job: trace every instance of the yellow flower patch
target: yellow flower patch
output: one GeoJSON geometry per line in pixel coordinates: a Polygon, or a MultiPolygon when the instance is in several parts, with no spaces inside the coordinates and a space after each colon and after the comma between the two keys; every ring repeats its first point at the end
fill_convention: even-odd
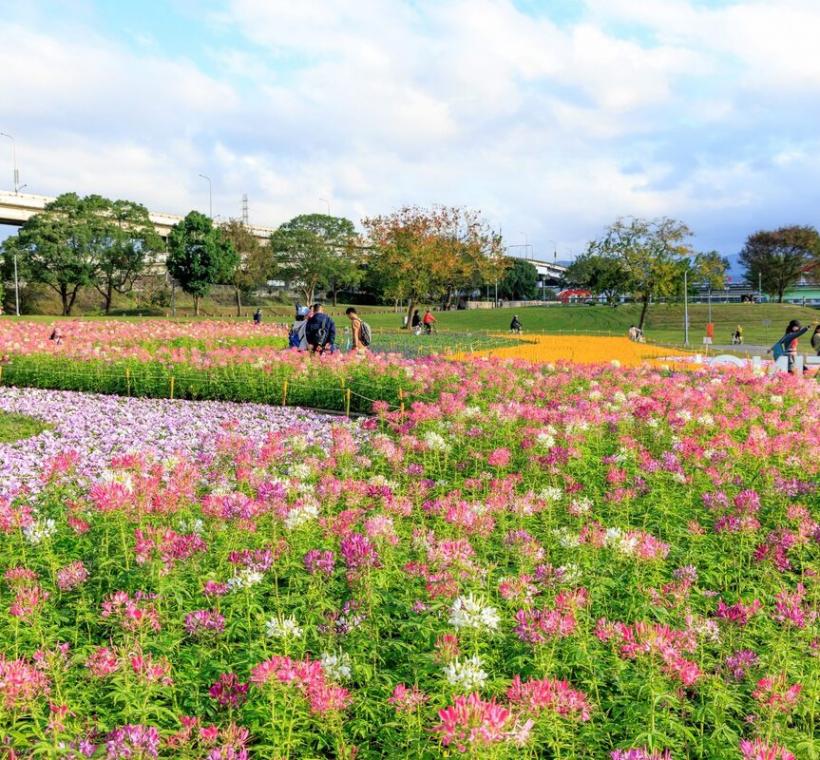
{"type": "Polygon", "coordinates": [[[596,364],[616,361],[625,366],[636,366],[648,361],[659,364],[658,360],[670,357],[688,355],[685,351],[678,349],[666,348],[649,344],[636,343],[624,337],[544,335],[532,335],[522,339],[523,343],[513,346],[496,348],[469,353],[455,353],[452,358],[463,360],[478,356],[519,359],[539,363],[549,363],[561,361],[568,361],[581,364],[596,364]]]}

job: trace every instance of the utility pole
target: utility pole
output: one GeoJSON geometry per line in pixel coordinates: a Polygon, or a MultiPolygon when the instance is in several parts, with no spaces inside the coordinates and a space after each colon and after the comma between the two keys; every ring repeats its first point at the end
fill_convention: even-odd
{"type": "Polygon", "coordinates": [[[247,227],[249,223],[248,197],[247,194],[243,194],[242,199],[242,208],[241,212],[243,225],[247,227]]]}
{"type": "Polygon", "coordinates": [[[759,278],[758,276],[759,281],[758,294],[759,302],[762,302],[762,272],[759,271],[759,278]]]}
{"type": "Polygon", "coordinates": [[[15,196],[19,193],[20,186],[19,179],[19,172],[16,159],[16,140],[12,135],[5,132],[0,132],[0,136],[3,136],[11,140],[12,146],[13,170],[13,187],[15,196]]]}

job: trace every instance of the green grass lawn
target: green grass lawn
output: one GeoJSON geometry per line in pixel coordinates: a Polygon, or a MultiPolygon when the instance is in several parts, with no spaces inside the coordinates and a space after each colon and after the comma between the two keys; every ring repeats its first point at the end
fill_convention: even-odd
{"type": "MultiPolygon", "coordinates": [[[[400,329],[403,315],[387,307],[356,307],[373,330],[375,347],[387,348],[409,355],[437,353],[449,346],[491,347],[482,343],[488,340],[487,333],[507,332],[513,313],[518,313],[526,333],[625,335],[630,325],[639,321],[640,305],[627,304],[617,307],[576,305],[532,307],[515,310],[507,309],[436,312],[438,336],[416,336],[400,329]]],[[[713,304],[712,311],[716,344],[728,344],[732,332],[739,323],[743,328],[745,343],[768,346],[783,335],[787,322],[795,317],[807,325],[820,317],[820,310],[782,304],[713,304]]],[[[646,337],[651,342],[675,345],[683,344],[683,304],[655,304],[650,307],[645,328],[646,337]]],[[[707,304],[694,304],[689,307],[690,323],[690,345],[701,346],[708,315],[707,304]]],[[[263,319],[268,323],[291,323],[293,312],[292,305],[263,306],[263,319]]],[[[340,304],[335,307],[328,305],[327,310],[335,319],[340,330],[348,324],[343,312],[348,304],[340,304]]],[[[34,316],[21,319],[50,323],[60,318],[52,316],[34,316]]],[[[248,321],[253,310],[249,309],[243,320],[248,321]]],[[[237,319],[226,314],[219,318],[237,319]]],[[[125,319],[140,319],[136,317],[119,317],[125,319]]]]}
{"type": "MultiPolygon", "coordinates": [[[[478,333],[485,331],[507,332],[513,313],[518,313],[526,333],[626,335],[629,326],[638,322],[641,307],[635,303],[617,307],[573,305],[522,308],[515,311],[511,309],[477,310],[436,313],[438,332],[478,333]]],[[[712,311],[716,344],[728,344],[732,332],[739,323],[743,328],[744,341],[751,344],[770,345],[783,335],[787,322],[795,317],[807,325],[820,317],[820,311],[804,307],[776,304],[713,304],[712,311]]],[[[683,304],[656,304],[650,307],[645,330],[648,341],[678,345],[683,343],[683,304]]],[[[701,345],[708,316],[707,304],[696,304],[689,307],[690,344],[701,345]]],[[[401,316],[392,312],[366,315],[371,327],[394,330],[401,324],[401,316]]]]}
{"type": "Polygon", "coordinates": [[[0,411],[0,443],[8,443],[33,436],[38,434],[49,427],[47,424],[35,418],[19,414],[0,411]]]}

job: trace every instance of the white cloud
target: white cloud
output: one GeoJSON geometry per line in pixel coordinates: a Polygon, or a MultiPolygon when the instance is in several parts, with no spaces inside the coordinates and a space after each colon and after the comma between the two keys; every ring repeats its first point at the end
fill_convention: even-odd
{"type": "MultiPolygon", "coordinates": [[[[711,9],[682,0],[586,0],[584,15],[571,25],[525,14],[509,0],[447,0],[426,4],[386,0],[312,0],[229,0],[209,21],[221,30],[198,61],[183,57],[156,36],[130,29],[133,50],[111,40],[89,11],[71,28],[56,30],[29,23],[6,25],[7,39],[0,51],[0,85],[4,102],[3,129],[16,132],[23,176],[33,190],[54,193],[71,189],[135,198],[159,210],[179,212],[207,207],[207,186],[198,173],[213,177],[215,213],[236,217],[242,193],[249,193],[252,220],[272,226],[300,212],[321,210],[327,197],[332,211],[357,219],[409,203],[451,202],[480,208],[513,238],[526,232],[540,253],[579,247],[618,214],[671,215],[712,229],[723,211],[782,209],[796,182],[806,189],[795,197],[795,215],[806,224],[819,200],[805,156],[818,154],[810,116],[820,110],[805,93],[820,87],[820,60],[812,50],[820,23],[820,7],[808,0],[754,0],[711,9]]],[[[747,231],[737,230],[738,247],[747,231]]]]}

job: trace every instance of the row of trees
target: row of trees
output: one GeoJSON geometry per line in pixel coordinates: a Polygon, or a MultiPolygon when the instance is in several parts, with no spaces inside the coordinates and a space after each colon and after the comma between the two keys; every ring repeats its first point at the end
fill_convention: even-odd
{"type": "Polygon", "coordinates": [[[95,195],[82,198],[73,193],[60,196],[22,226],[18,234],[7,239],[3,246],[3,279],[11,281],[13,261],[17,263],[19,280],[48,286],[60,296],[63,314],[70,315],[80,289],[94,287],[102,294],[105,313],[109,313],[115,293],[125,293],[163,257],[170,277],[193,298],[197,315],[201,300],[216,284],[233,286],[239,311],[243,295],[263,287],[270,279],[281,280],[298,290],[306,302],[313,302],[318,292],[329,292],[335,302],[340,290],[361,287],[381,299],[408,301],[408,309],[425,298],[449,305],[457,294],[501,277],[509,263],[503,253],[500,235],[488,227],[478,212],[458,208],[438,207],[431,209],[407,207],[390,214],[363,220],[365,236],[358,235],[351,220],[321,214],[301,215],[280,226],[270,237],[269,244],[263,246],[251,230],[237,219],[217,227],[209,217],[193,211],[171,229],[166,244],[155,231],[145,207],[128,201],[113,201],[95,195]]]}
{"type": "MultiPolygon", "coordinates": [[[[692,232],[684,223],[667,218],[648,220],[630,218],[617,220],[600,238],[590,243],[586,252],[575,259],[564,276],[567,282],[588,287],[596,293],[604,295],[610,303],[615,303],[621,295],[630,294],[642,304],[639,326],[643,328],[649,305],[653,299],[680,297],[687,274],[690,285],[707,286],[711,290],[724,288],[730,262],[715,251],[696,253],[689,242],[692,232]]],[[[805,273],[820,274],[820,234],[812,227],[791,226],[772,231],[757,232],[749,237],[739,257],[744,267],[747,282],[761,287],[782,302],[785,291],[797,283],[805,273]]]]}
{"type": "MultiPolygon", "coordinates": [[[[195,310],[216,283],[233,287],[239,312],[244,294],[251,293],[273,279],[285,281],[311,303],[319,292],[328,292],[335,303],[340,291],[357,289],[383,301],[407,301],[408,315],[420,301],[437,301],[447,308],[459,296],[488,284],[498,288],[500,297],[525,300],[537,296],[537,271],[530,262],[505,257],[502,238],[477,212],[456,207],[405,207],[390,214],[363,219],[361,236],[350,220],[323,214],[300,215],[280,226],[264,246],[247,226],[235,219],[217,227],[209,217],[193,211],[171,229],[166,245],[157,233],[144,206],[133,202],[70,193],[58,197],[3,244],[3,275],[9,282],[12,262],[16,261],[22,281],[45,284],[59,294],[64,314],[70,314],[81,288],[92,287],[99,291],[107,314],[116,293],[126,293],[165,253],[165,267],[176,283],[194,299],[195,310]]],[[[693,233],[683,222],[665,218],[654,220],[618,219],[573,262],[566,274],[567,283],[585,286],[614,303],[621,295],[630,295],[642,304],[641,327],[651,300],[680,296],[685,272],[691,283],[722,289],[729,263],[716,252],[695,253],[689,241],[693,233]]],[[[817,267],[820,238],[813,227],[789,227],[750,236],[740,256],[749,280],[782,299],[784,292],[811,266],[817,267]]]]}

